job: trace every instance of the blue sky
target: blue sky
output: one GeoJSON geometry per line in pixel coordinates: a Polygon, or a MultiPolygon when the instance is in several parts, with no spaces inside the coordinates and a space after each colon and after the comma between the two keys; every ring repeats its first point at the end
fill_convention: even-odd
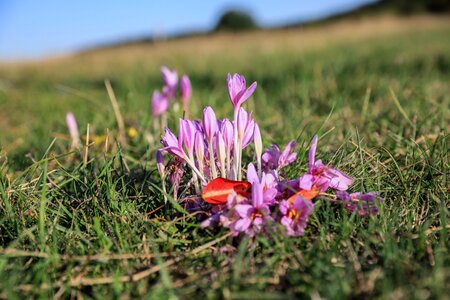
{"type": "Polygon", "coordinates": [[[41,58],[47,56],[72,52],[95,45],[157,34],[173,34],[195,30],[208,30],[213,28],[222,12],[228,8],[241,8],[251,13],[258,23],[263,26],[281,25],[290,22],[317,18],[337,12],[347,10],[365,3],[374,2],[374,0],[278,0],[274,1],[264,0],[229,1],[225,0],[186,0],[142,1],[94,0],[90,1],[84,0],[75,1],[61,0],[0,0],[0,60],[41,58]]]}

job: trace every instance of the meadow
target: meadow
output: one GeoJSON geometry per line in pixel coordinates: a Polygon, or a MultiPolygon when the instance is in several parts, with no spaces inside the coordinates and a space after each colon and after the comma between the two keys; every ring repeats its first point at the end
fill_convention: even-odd
{"type": "MultiPolygon", "coordinates": [[[[444,299],[450,287],[449,225],[450,23],[446,17],[417,16],[405,18],[384,16],[367,19],[341,21],[316,27],[201,36],[96,50],[34,62],[0,64],[0,298],[49,297],[111,298],[116,297],[187,298],[261,299],[314,298],[444,299]],[[261,127],[264,146],[276,143],[283,146],[292,139],[297,140],[298,161],[287,170],[293,178],[306,170],[309,143],[315,133],[320,137],[319,153],[323,158],[355,178],[354,189],[361,191],[378,191],[385,200],[377,216],[362,218],[331,203],[321,202],[310,218],[305,236],[296,238],[282,236],[232,239],[226,229],[212,230],[201,228],[195,216],[179,212],[172,203],[164,204],[155,163],[155,155],[161,134],[153,131],[150,104],[151,92],[162,85],[159,70],[163,64],[190,76],[193,92],[190,109],[193,117],[200,118],[204,105],[211,105],[221,117],[233,115],[226,87],[226,74],[238,72],[259,85],[246,104],[261,127]],[[76,116],[81,134],[85,135],[89,124],[89,147],[71,151],[65,116],[70,110],[76,116]],[[118,125],[105,85],[105,79],[110,82],[125,122],[126,143],[117,144],[118,125]],[[229,252],[221,251],[226,244],[229,252]]],[[[182,112],[170,112],[168,123],[174,131],[182,112]]]]}

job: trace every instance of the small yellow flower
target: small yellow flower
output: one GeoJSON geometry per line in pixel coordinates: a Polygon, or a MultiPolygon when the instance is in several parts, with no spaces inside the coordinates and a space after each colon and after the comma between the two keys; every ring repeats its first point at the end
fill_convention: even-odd
{"type": "Polygon", "coordinates": [[[137,131],[134,127],[129,127],[127,131],[127,133],[130,138],[134,138],[136,137],[138,132],[137,131]]]}

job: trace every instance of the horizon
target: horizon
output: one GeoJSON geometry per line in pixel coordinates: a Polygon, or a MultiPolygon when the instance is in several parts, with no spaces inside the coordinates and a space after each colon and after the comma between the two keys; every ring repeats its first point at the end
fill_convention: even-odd
{"type": "Polygon", "coordinates": [[[249,13],[261,28],[271,28],[298,22],[306,22],[320,19],[354,9],[367,4],[377,2],[376,0],[324,0],[319,3],[312,0],[308,0],[301,3],[291,0],[283,0],[276,2],[265,0],[251,0],[242,5],[232,1],[222,0],[211,3],[196,1],[176,3],[171,2],[159,3],[142,2],[137,5],[124,7],[115,3],[111,4],[104,0],[93,3],[60,3],[55,0],[43,2],[35,2],[27,0],[18,3],[11,0],[0,2],[0,61],[9,61],[32,60],[74,53],[100,46],[159,36],[171,37],[192,32],[208,32],[213,29],[221,15],[227,10],[236,9],[249,13]],[[126,20],[126,22],[117,22],[117,20],[126,20]]]}

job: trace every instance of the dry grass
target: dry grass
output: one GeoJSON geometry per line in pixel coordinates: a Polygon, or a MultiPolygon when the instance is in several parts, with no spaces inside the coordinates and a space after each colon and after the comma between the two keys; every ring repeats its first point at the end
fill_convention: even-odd
{"type": "Polygon", "coordinates": [[[38,69],[42,75],[63,77],[89,73],[93,76],[101,76],[118,70],[123,71],[138,65],[148,69],[157,70],[163,62],[172,63],[178,61],[190,61],[198,71],[209,67],[211,61],[222,60],[226,62],[232,61],[238,64],[258,56],[281,52],[287,54],[313,50],[335,45],[403,33],[413,35],[419,31],[423,32],[432,29],[450,27],[450,19],[446,17],[427,16],[401,17],[385,16],[352,20],[344,20],[318,27],[263,31],[258,31],[239,34],[226,33],[204,36],[198,36],[152,43],[123,46],[112,48],[93,50],[82,54],[66,55],[34,62],[5,64],[1,67],[13,77],[25,71],[34,71],[38,69]]]}

